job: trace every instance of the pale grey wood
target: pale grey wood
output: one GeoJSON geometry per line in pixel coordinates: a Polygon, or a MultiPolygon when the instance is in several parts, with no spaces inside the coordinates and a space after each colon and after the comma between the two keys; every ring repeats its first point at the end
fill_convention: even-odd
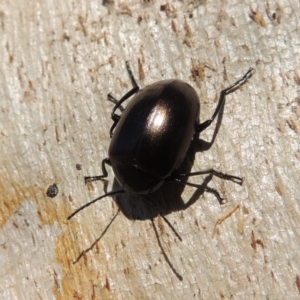
{"type": "MultiPolygon", "coordinates": [[[[1,230],[0,237],[0,299],[221,299],[298,299],[300,286],[299,231],[299,188],[300,178],[299,121],[300,47],[299,18],[300,6],[298,1],[263,2],[255,1],[168,1],[112,1],[105,7],[101,1],[3,1],[0,5],[0,77],[0,187],[1,230]],[[161,245],[170,264],[166,261],[150,220],[134,221],[119,213],[97,245],[74,265],[73,261],[103,233],[118,210],[116,203],[108,198],[88,208],[67,222],[66,217],[77,207],[104,193],[102,182],[94,183],[92,188],[84,185],[83,176],[101,174],[100,161],[107,156],[110,139],[108,132],[111,125],[110,113],[113,105],[105,99],[109,91],[118,98],[131,87],[125,68],[125,60],[129,60],[140,87],[165,78],[180,78],[194,86],[201,99],[201,121],[210,117],[215,107],[220,90],[235,81],[252,66],[257,71],[243,87],[227,97],[218,133],[211,149],[196,154],[193,170],[201,170],[212,167],[221,171],[246,177],[243,187],[214,178],[208,184],[226,197],[227,203],[221,207],[213,194],[198,193],[194,204],[185,209],[166,216],[181,238],[181,243],[162,219],[155,218],[161,245]],[[55,182],[60,192],[54,199],[46,197],[47,187],[55,182]],[[223,222],[219,221],[230,212],[234,212],[223,222]],[[82,170],[76,170],[76,164],[82,164],[82,170]]],[[[141,203],[128,208],[132,197],[122,197],[124,207],[147,217],[149,213],[141,203]]],[[[185,203],[194,195],[195,189],[187,186],[181,196],[185,203]]],[[[200,136],[203,140],[210,141],[215,130],[215,123],[200,136]]],[[[108,190],[114,188],[112,171],[108,190]]],[[[195,177],[192,182],[201,182],[203,178],[195,177]]],[[[168,189],[171,198],[173,189],[168,189]]]]}

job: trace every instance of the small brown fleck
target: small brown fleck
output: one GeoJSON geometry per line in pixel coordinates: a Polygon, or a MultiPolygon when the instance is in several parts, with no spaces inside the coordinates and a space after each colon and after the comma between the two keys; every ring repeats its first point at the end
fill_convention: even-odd
{"type": "Polygon", "coordinates": [[[296,281],[295,281],[299,292],[300,294],[300,277],[298,273],[296,276],[296,281]]]}
{"type": "Polygon", "coordinates": [[[176,33],[177,33],[177,28],[176,24],[174,20],[172,20],[171,24],[173,32],[176,33]]]}
{"type": "Polygon", "coordinates": [[[183,41],[184,44],[190,48],[191,48],[191,43],[188,37],[185,37],[183,41]]]}
{"type": "Polygon", "coordinates": [[[104,31],[103,36],[104,42],[107,47],[109,44],[107,37],[106,31],[104,31]]]}
{"type": "Polygon", "coordinates": [[[276,184],[275,187],[276,190],[279,195],[282,196],[283,194],[283,192],[280,186],[276,184]]]}
{"type": "Polygon", "coordinates": [[[217,220],[214,227],[213,236],[214,237],[216,233],[219,233],[219,226],[228,218],[237,210],[240,209],[240,205],[237,205],[237,206],[233,208],[233,209],[229,211],[217,220]]]}
{"type": "Polygon", "coordinates": [[[59,142],[60,141],[59,134],[57,126],[55,126],[55,133],[56,141],[59,142]]]}
{"type": "Polygon", "coordinates": [[[76,291],[74,291],[73,296],[73,298],[80,300],[82,299],[82,296],[76,291]]]}
{"type": "Polygon", "coordinates": [[[300,119],[300,106],[297,106],[294,110],[294,111],[298,118],[299,117],[300,119]]]}
{"type": "Polygon", "coordinates": [[[265,246],[261,240],[259,239],[256,240],[257,245],[262,246],[260,247],[265,248],[265,246]]]}
{"type": "Polygon", "coordinates": [[[62,39],[68,41],[70,40],[70,36],[65,33],[63,33],[62,39]]]}
{"type": "Polygon", "coordinates": [[[109,292],[110,290],[110,286],[107,276],[106,279],[105,287],[109,292]]]}
{"type": "Polygon", "coordinates": [[[251,9],[251,10],[249,14],[249,17],[258,24],[263,27],[266,27],[266,21],[263,15],[259,12],[252,8],[251,9]]]}
{"type": "Polygon", "coordinates": [[[92,300],[95,300],[96,298],[95,286],[93,284],[92,289],[93,287],[92,295],[91,296],[92,300]]]}
{"type": "Polygon", "coordinates": [[[54,280],[55,284],[58,289],[60,288],[60,286],[57,274],[55,270],[54,271],[54,280]]]}
{"type": "Polygon", "coordinates": [[[295,71],[295,76],[294,77],[295,81],[299,86],[300,84],[300,71],[298,70],[295,71]]]}
{"type": "Polygon", "coordinates": [[[271,271],[271,275],[274,280],[277,281],[275,275],[273,271],[271,271]]]}
{"type": "Polygon", "coordinates": [[[86,184],[88,188],[89,191],[94,191],[94,187],[91,181],[87,181],[86,184]]]}
{"type": "Polygon", "coordinates": [[[300,151],[299,150],[295,152],[295,156],[299,161],[300,159],[300,151]]]}
{"type": "Polygon", "coordinates": [[[161,234],[164,234],[165,230],[165,229],[162,218],[159,214],[158,216],[158,220],[157,218],[158,222],[158,226],[161,232],[161,234]]]}
{"type": "Polygon", "coordinates": [[[87,255],[85,251],[83,251],[82,254],[84,261],[85,266],[87,266],[88,259],[87,255]]]}
{"type": "Polygon", "coordinates": [[[184,28],[186,33],[186,37],[191,37],[192,34],[191,31],[189,24],[187,22],[185,18],[184,24],[184,28]]]}
{"type": "Polygon", "coordinates": [[[177,16],[177,12],[175,8],[175,7],[168,3],[160,6],[160,11],[165,12],[166,16],[169,18],[176,18],[177,16]]]}
{"type": "Polygon", "coordinates": [[[138,66],[139,78],[140,80],[144,80],[145,78],[145,72],[144,74],[142,63],[140,59],[138,59],[138,66]]]}
{"type": "Polygon", "coordinates": [[[13,224],[15,228],[19,228],[19,227],[14,221],[13,224]]]}
{"type": "Polygon", "coordinates": [[[114,0],[103,0],[102,3],[103,6],[113,5],[114,4],[114,0]]]}
{"type": "Polygon", "coordinates": [[[30,81],[29,79],[28,84],[30,90],[34,90],[34,89],[31,79],[30,81]]]}
{"type": "Polygon", "coordinates": [[[116,57],[112,56],[108,58],[110,59],[108,60],[112,67],[116,66],[115,65],[115,58],[116,57]]]}
{"type": "Polygon", "coordinates": [[[274,25],[277,25],[281,23],[282,15],[283,17],[284,10],[280,3],[276,3],[277,7],[276,7],[275,11],[271,11],[274,9],[272,9],[269,1],[267,3],[266,11],[269,18],[274,25]]]}
{"type": "Polygon", "coordinates": [[[277,128],[279,131],[279,132],[284,133],[285,131],[285,123],[283,121],[279,121],[277,128]]]}
{"type": "Polygon", "coordinates": [[[31,233],[31,236],[34,247],[36,243],[35,244],[35,239],[33,233],[31,233]]]}
{"type": "Polygon", "coordinates": [[[204,69],[205,67],[204,63],[201,63],[194,60],[192,60],[192,68],[191,72],[193,80],[196,83],[198,87],[200,87],[202,82],[204,81],[205,77],[205,73],[204,69]]]}
{"type": "Polygon", "coordinates": [[[132,12],[130,8],[128,7],[130,6],[122,6],[120,10],[118,12],[119,15],[127,15],[131,17],[132,17],[132,12]]]}
{"type": "Polygon", "coordinates": [[[244,213],[244,209],[239,209],[238,227],[238,232],[242,235],[244,232],[245,220],[244,213]]]}
{"type": "Polygon", "coordinates": [[[125,242],[121,239],[121,244],[124,249],[126,246],[125,242]]]}
{"type": "Polygon", "coordinates": [[[287,120],[287,123],[291,129],[295,131],[295,132],[299,134],[300,132],[300,126],[298,121],[292,118],[291,118],[287,120]]]}
{"type": "Polygon", "coordinates": [[[236,21],[233,17],[231,18],[230,19],[231,25],[236,26],[236,21]]]}
{"type": "Polygon", "coordinates": [[[99,254],[100,253],[100,249],[98,241],[97,241],[95,245],[96,249],[96,253],[99,254]]]}
{"type": "Polygon", "coordinates": [[[257,250],[257,248],[255,235],[252,229],[251,236],[251,246],[256,252],[257,250]]]}
{"type": "Polygon", "coordinates": [[[82,32],[83,32],[85,37],[88,35],[87,29],[84,23],[85,22],[85,18],[83,16],[79,16],[78,19],[82,32]]]}
{"type": "Polygon", "coordinates": [[[24,98],[26,99],[30,97],[30,92],[29,91],[25,91],[23,95],[24,98]]]}

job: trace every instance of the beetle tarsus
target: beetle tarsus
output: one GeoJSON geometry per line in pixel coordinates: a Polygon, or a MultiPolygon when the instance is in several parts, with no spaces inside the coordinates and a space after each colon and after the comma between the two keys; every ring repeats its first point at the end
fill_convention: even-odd
{"type": "Polygon", "coordinates": [[[132,71],[130,66],[129,61],[126,61],[126,68],[132,84],[133,88],[138,88],[139,90],[139,88],[137,84],[132,71]]]}
{"type": "Polygon", "coordinates": [[[109,159],[107,158],[106,158],[102,160],[102,170],[103,174],[102,175],[94,176],[86,176],[84,177],[85,183],[86,185],[88,181],[89,182],[100,180],[104,180],[108,175],[108,173],[106,169],[105,165],[107,165],[111,166],[111,163],[109,159]]]}
{"type": "Polygon", "coordinates": [[[243,77],[242,77],[234,83],[228,87],[224,90],[226,94],[226,95],[230,93],[233,89],[237,88],[247,80],[255,71],[255,69],[251,67],[244,75],[243,77]]]}

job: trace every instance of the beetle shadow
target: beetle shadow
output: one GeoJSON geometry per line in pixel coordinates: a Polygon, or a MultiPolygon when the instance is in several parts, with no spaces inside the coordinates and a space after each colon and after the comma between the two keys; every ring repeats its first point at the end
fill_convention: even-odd
{"type": "MultiPolygon", "coordinates": [[[[172,225],[165,216],[173,212],[185,210],[196,202],[204,192],[213,175],[209,175],[204,178],[201,186],[197,187],[195,191],[188,201],[185,203],[181,196],[185,187],[184,183],[180,184],[173,182],[166,182],[156,191],[146,196],[137,196],[126,193],[118,194],[114,197],[115,201],[119,208],[126,217],[131,220],[151,220],[153,229],[160,249],[166,262],[176,277],[181,281],[184,280],[182,276],[173,265],[164,249],[160,239],[160,236],[153,219],[161,215],[170,228],[180,241],[182,241],[180,236],[172,225]]],[[[223,104],[218,115],[216,124],[211,142],[207,142],[199,138],[199,134],[195,135],[184,160],[176,172],[180,173],[190,173],[191,170],[194,163],[196,153],[206,151],[211,148],[215,140],[219,130],[223,114],[224,106],[223,104]]],[[[113,191],[122,190],[122,188],[119,184],[116,179],[114,179],[113,186],[113,191]]]]}
{"type": "MultiPolygon", "coordinates": [[[[85,256],[87,252],[91,251],[106,233],[111,225],[115,220],[120,211],[130,220],[151,220],[157,241],[166,261],[177,278],[182,282],[183,278],[176,270],[169,259],[161,243],[159,235],[153,219],[161,215],[181,242],[181,238],[168,220],[166,219],[166,215],[176,211],[181,211],[186,209],[195,203],[204,192],[208,184],[212,178],[212,174],[204,178],[202,185],[204,187],[198,187],[188,201],[184,202],[181,196],[185,188],[185,184],[180,184],[173,182],[165,182],[158,190],[151,194],[146,196],[137,196],[126,193],[118,194],[114,197],[115,202],[118,206],[118,210],[109,223],[92,245],[81,252],[73,263],[75,264],[85,256]]],[[[195,158],[196,153],[206,151],[212,146],[218,133],[223,115],[224,104],[219,111],[213,136],[210,142],[207,142],[199,138],[199,134],[195,135],[184,160],[176,172],[180,173],[188,173],[191,171],[195,158]]],[[[123,189],[119,184],[116,179],[114,179],[112,191],[117,191],[123,189]]],[[[103,183],[105,192],[107,193],[108,182],[104,179],[103,183]]]]}
{"type": "MultiPolygon", "coordinates": [[[[119,208],[126,217],[131,220],[151,220],[159,215],[165,216],[173,212],[185,210],[196,202],[205,191],[205,189],[214,175],[207,175],[202,182],[201,186],[197,187],[188,201],[184,201],[181,196],[185,188],[185,183],[179,183],[166,181],[158,190],[146,196],[142,196],[132,195],[127,193],[119,194],[114,197],[115,201],[119,208]]],[[[199,134],[195,135],[192,141],[185,158],[180,166],[176,171],[178,173],[190,173],[195,159],[196,153],[209,150],[213,144],[219,131],[223,115],[224,108],[224,104],[223,104],[217,117],[216,124],[211,141],[209,142],[203,140],[199,138],[199,134]]],[[[115,178],[114,180],[113,185],[113,191],[122,190],[122,188],[115,178]]],[[[174,227],[170,229],[174,231],[174,227]]]]}

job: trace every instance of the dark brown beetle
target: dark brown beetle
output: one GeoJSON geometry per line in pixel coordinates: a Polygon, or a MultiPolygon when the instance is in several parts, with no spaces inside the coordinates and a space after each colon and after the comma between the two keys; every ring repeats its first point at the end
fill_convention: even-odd
{"type": "MultiPolygon", "coordinates": [[[[111,142],[109,150],[109,158],[105,158],[102,162],[102,169],[103,175],[85,177],[85,181],[102,180],[108,176],[106,165],[112,166],[115,175],[123,190],[110,192],[84,205],[72,213],[68,218],[72,218],[79,211],[106,196],[127,192],[134,195],[146,195],[156,191],[166,180],[196,186],[184,180],[190,176],[206,174],[212,174],[224,179],[231,180],[242,185],[243,178],[222,173],[211,169],[192,173],[180,174],[175,172],[183,160],[194,136],[207,128],[213,121],[218,114],[225,100],[225,96],[242,84],[252,75],[254,69],[250,68],[245,75],[227,88],[221,91],[217,106],[211,118],[203,123],[199,123],[200,102],[195,90],[188,84],[180,80],[163,80],[150,85],[140,90],[134,78],[128,62],[125,63],[133,88],[118,101],[110,93],[107,98],[115,104],[111,116],[114,122],[110,130],[111,142]],[[117,109],[123,110],[121,105],[135,94],[121,115],[116,114],[117,109]]],[[[208,188],[203,189],[212,190],[208,188]]]]}

